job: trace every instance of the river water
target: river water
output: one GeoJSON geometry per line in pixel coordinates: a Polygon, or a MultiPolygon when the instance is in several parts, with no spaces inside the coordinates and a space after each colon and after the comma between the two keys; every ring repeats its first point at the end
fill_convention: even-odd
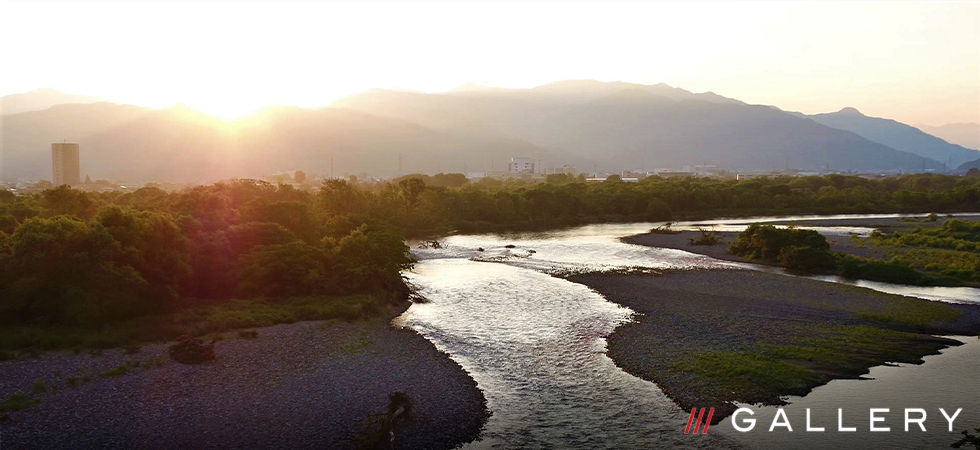
{"type": "MultiPolygon", "coordinates": [[[[492,414],[480,440],[467,448],[574,448],[578,449],[629,448],[770,448],[770,443],[756,433],[733,433],[729,420],[713,427],[728,429],[695,438],[682,433],[690,412],[680,410],[655,384],[622,372],[606,354],[606,338],[617,326],[630,320],[633,311],[610,302],[589,288],[551,275],[608,270],[691,269],[772,270],[752,265],[722,261],[682,251],[623,244],[618,238],[647,231],[658,224],[638,223],[585,226],[573,229],[540,233],[453,236],[443,240],[444,248],[414,250],[419,262],[407,276],[429,302],[413,304],[395,323],[418,331],[467,370],[485,394],[492,414]]],[[[932,296],[959,302],[980,301],[980,289],[961,291],[936,291],[932,296]]],[[[713,225],[745,226],[744,218],[736,223],[717,221],[713,225]]],[[[942,355],[929,361],[944,361],[942,355]]],[[[827,389],[831,397],[841,395],[827,389]]],[[[682,222],[679,227],[696,225],[682,222]]],[[[806,400],[822,391],[815,390],[806,400]]],[[[905,287],[889,285],[893,290],[905,287]]]]}

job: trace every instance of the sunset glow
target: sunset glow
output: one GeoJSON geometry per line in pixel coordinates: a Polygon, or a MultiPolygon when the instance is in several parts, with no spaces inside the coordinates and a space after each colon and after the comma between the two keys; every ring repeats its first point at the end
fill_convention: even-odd
{"type": "Polygon", "coordinates": [[[710,91],[751,102],[810,113],[827,112],[851,105],[870,115],[894,118],[909,123],[980,122],[980,3],[908,2],[765,2],[757,3],[591,2],[559,3],[477,2],[274,2],[229,3],[225,2],[3,2],[0,11],[6,19],[0,38],[9,43],[2,58],[5,71],[1,95],[46,87],[98,96],[115,101],[157,107],[182,103],[223,118],[240,118],[269,103],[320,107],[349,94],[373,88],[400,88],[430,92],[447,90],[468,81],[493,86],[525,88],[563,79],[618,80],[649,84],[662,82],[697,92],[710,91]],[[57,34],[38,31],[57,28],[57,34]]]}

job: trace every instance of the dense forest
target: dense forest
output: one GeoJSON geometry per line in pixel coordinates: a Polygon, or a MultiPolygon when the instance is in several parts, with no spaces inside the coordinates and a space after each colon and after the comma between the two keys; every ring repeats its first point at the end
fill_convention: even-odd
{"type": "Polygon", "coordinates": [[[403,296],[406,288],[399,273],[412,264],[404,238],[459,232],[543,228],[609,221],[654,221],[715,216],[765,214],[980,211],[980,178],[923,174],[873,180],[852,176],[782,177],[736,180],[647,178],[633,184],[615,178],[593,184],[565,175],[551,175],[545,183],[483,179],[473,184],[457,173],[432,176],[415,175],[376,184],[327,179],[321,186],[274,184],[251,180],[236,180],[171,192],[148,186],[133,192],[87,193],[64,186],[21,197],[0,190],[0,325],[98,327],[138,317],[184,310],[202,304],[216,305],[232,299],[316,297],[327,298],[376,293],[403,296]]]}
{"type": "Polygon", "coordinates": [[[831,175],[820,177],[768,177],[745,180],[644,178],[637,183],[622,182],[617,175],[598,183],[586,183],[580,178],[557,174],[549,175],[547,183],[531,183],[519,180],[503,181],[485,178],[475,183],[466,183],[465,179],[411,175],[396,181],[395,186],[384,184],[359,192],[358,197],[345,200],[344,211],[364,213],[386,209],[377,202],[392,195],[386,193],[413,179],[423,181],[414,192],[409,192],[412,215],[393,218],[401,228],[412,234],[439,233],[449,231],[487,231],[520,228],[544,228],[585,223],[624,221],[658,221],[728,216],[803,214],[934,212],[980,211],[980,178],[922,174],[871,180],[855,176],[831,175]]]}
{"type": "Polygon", "coordinates": [[[340,296],[377,292],[396,294],[404,292],[400,271],[410,266],[411,260],[401,232],[383,221],[334,215],[320,206],[322,197],[284,185],[276,186],[263,182],[240,180],[167,193],[157,188],[144,188],[132,193],[89,194],[63,186],[35,195],[16,197],[5,193],[0,203],[0,316],[1,325],[76,326],[95,328],[139,316],[172,312],[202,303],[211,304],[233,298],[320,296],[340,296]]]}

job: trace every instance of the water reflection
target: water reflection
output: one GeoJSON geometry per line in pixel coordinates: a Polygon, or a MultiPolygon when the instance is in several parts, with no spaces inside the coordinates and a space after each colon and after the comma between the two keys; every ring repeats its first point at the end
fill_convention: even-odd
{"type": "Polygon", "coordinates": [[[726,435],[749,447],[792,449],[888,448],[917,449],[945,448],[962,436],[958,431],[980,427],[980,375],[977,371],[980,358],[980,341],[975,337],[958,338],[966,345],[944,349],[941,355],[927,356],[923,365],[875,366],[865,378],[875,380],[836,380],[816,388],[807,397],[788,397],[789,404],[784,409],[793,429],[791,433],[782,428],[767,432],[777,411],[775,407],[752,407],[757,423],[753,431],[744,433],[736,432],[728,418],[712,430],[726,435]],[[904,408],[922,408],[927,410],[924,433],[913,423],[908,433],[904,428],[904,408]],[[869,432],[870,408],[889,408],[889,412],[876,415],[887,419],[875,426],[892,428],[890,432],[869,432]],[[951,415],[958,408],[964,408],[954,422],[954,432],[949,432],[947,422],[939,410],[941,406],[951,415]],[[856,432],[837,432],[837,408],[843,409],[844,426],[857,428],[856,432]],[[824,432],[806,432],[806,408],[811,408],[812,426],[826,428],[824,432]]]}
{"type": "Polygon", "coordinates": [[[715,435],[693,440],[681,432],[688,417],[653,384],[622,372],[607,355],[605,337],[630,317],[632,311],[609,302],[587,287],[523,268],[461,259],[432,259],[421,262],[409,278],[431,302],[413,305],[397,322],[415,329],[460,363],[473,377],[484,392],[492,413],[481,440],[470,448],[563,448],[598,449],[649,448],[689,448],[696,442],[700,448],[725,448],[734,445],[715,435]]]}
{"type": "MultiPolygon", "coordinates": [[[[485,440],[471,445],[478,448],[640,448],[689,447],[714,448],[734,446],[719,433],[696,441],[681,433],[687,416],[653,384],[622,372],[605,354],[605,337],[630,317],[631,311],[613,304],[587,287],[548,275],[635,268],[653,270],[729,269],[778,271],[771,267],[722,261],[684,251],[625,244],[619,238],[648,231],[660,223],[594,225],[550,232],[451,236],[443,240],[443,248],[413,250],[420,261],[408,278],[430,302],[414,305],[397,321],[420,332],[464,367],[483,389],[493,414],[484,432],[485,440]]],[[[823,277],[824,281],[853,283],[881,291],[945,301],[980,302],[980,290],[969,288],[924,288],[823,277]]],[[[721,226],[741,226],[753,222],[862,218],[890,218],[898,215],[879,215],[745,219],[701,222],[721,226]]],[[[868,398],[895,398],[888,389],[868,398]]],[[[809,227],[826,234],[836,231],[827,227],[809,227]]],[[[675,224],[675,228],[695,226],[691,222],[675,224]]],[[[738,440],[753,445],[742,436],[738,440]]]]}

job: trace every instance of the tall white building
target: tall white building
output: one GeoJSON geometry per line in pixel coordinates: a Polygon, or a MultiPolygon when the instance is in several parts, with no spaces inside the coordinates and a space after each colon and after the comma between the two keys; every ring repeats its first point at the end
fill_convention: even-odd
{"type": "Polygon", "coordinates": [[[52,181],[55,186],[65,185],[74,186],[81,184],[80,173],[79,150],[79,145],[75,143],[52,143],[52,181]]]}
{"type": "Polygon", "coordinates": [[[511,161],[509,165],[509,173],[514,174],[531,174],[535,173],[535,167],[534,160],[531,158],[517,157],[519,158],[511,158],[511,161]]]}

